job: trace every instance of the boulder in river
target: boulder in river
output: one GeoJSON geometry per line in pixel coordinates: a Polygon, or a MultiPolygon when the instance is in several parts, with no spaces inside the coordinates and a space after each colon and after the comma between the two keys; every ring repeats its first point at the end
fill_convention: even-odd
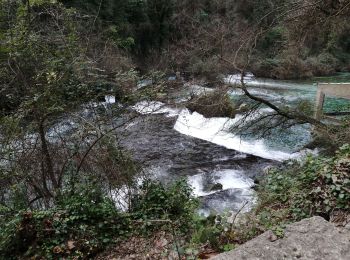
{"type": "Polygon", "coordinates": [[[215,185],[214,183],[210,189],[210,191],[215,191],[222,190],[223,189],[223,185],[220,183],[216,183],[215,185]]]}

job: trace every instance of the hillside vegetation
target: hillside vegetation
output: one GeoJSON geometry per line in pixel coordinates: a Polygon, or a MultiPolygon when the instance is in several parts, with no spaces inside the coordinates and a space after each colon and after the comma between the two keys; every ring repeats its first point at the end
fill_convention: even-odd
{"type": "Polygon", "coordinates": [[[250,70],[259,76],[278,78],[282,79],[295,78],[305,78],[313,76],[330,75],[337,71],[349,71],[350,33],[350,27],[347,21],[349,16],[349,7],[346,1],[333,0],[321,1],[312,0],[306,1],[277,1],[239,0],[191,1],[187,0],[119,1],[110,0],[101,2],[97,0],[82,1],[63,1],[68,7],[73,6],[82,12],[91,15],[97,15],[104,26],[113,36],[123,38],[115,42],[122,48],[128,49],[133,55],[135,61],[142,69],[148,66],[175,71],[187,71],[191,73],[206,74],[228,70],[234,70],[236,66],[250,70]]]}

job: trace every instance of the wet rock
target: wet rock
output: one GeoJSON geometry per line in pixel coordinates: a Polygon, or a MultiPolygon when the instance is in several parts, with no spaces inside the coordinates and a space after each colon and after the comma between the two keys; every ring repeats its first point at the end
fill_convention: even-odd
{"type": "Polygon", "coordinates": [[[200,198],[201,204],[204,209],[209,209],[214,212],[218,213],[223,212],[228,209],[231,210],[233,215],[240,211],[245,212],[249,210],[252,204],[254,194],[248,190],[240,189],[226,189],[228,190],[223,190],[200,198]]]}
{"type": "Polygon", "coordinates": [[[250,108],[249,107],[246,103],[242,103],[237,110],[237,113],[244,113],[248,111],[249,111],[250,108]]]}
{"type": "Polygon", "coordinates": [[[212,259],[217,260],[224,260],[233,259],[238,260],[242,259],[257,260],[301,259],[304,260],[345,260],[350,259],[350,230],[344,228],[339,229],[329,222],[320,217],[313,217],[287,226],[284,237],[280,239],[271,241],[271,231],[268,231],[234,250],[217,256],[212,259]]]}
{"type": "Polygon", "coordinates": [[[212,186],[210,189],[210,191],[215,191],[222,190],[223,189],[223,185],[221,183],[217,183],[213,185],[212,186]]]}

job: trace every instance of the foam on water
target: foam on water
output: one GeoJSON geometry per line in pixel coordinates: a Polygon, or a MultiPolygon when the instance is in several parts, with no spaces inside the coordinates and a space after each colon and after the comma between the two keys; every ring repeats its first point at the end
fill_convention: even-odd
{"type": "MultiPolygon", "coordinates": [[[[165,105],[164,103],[156,101],[141,101],[131,108],[142,114],[164,114],[168,117],[178,116],[174,129],[183,134],[211,142],[221,146],[247,154],[258,156],[267,159],[282,161],[290,159],[296,159],[300,157],[302,153],[294,153],[282,151],[269,147],[269,146],[264,139],[252,140],[245,140],[231,132],[230,129],[233,125],[239,122],[244,118],[240,115],[237,115],[234,119],[224,118],[207,118],[196,112],[192,113],[187,109],[180,110],[176,108],[172,108],[165,105]]],[[[260,114],[268,113],[272,110],[268,108],[264,108],[246,120],[252,119],[260,114]]]]}
{"type": "Polygon", "coordinates": [[[204,203],[199,212],[200,215],[209,216],[211,212],[221,213],[226,211],[229,209],[233,212],[237,212],[241,210],[245,212],[249,211],[256,202],[256,193],[252,188],[254,184],[253,180],[245,176],[243,171],[228,169],[220,170],[203,173],[188,177],[188,182],[192,187],[195,196],[204,198],[204,203]],[[209,191],[211,185],[219,183],[223,185],[223,189],[219,191],[209,191]]]}
{"type": "MultiPolygon", "coordinates": [[[[291,103],[296,102],[300,100],[314,100],[316,93],[316,84],[302,82],[296,83],[284,80],[278,80],[259,78],[255,78],[253,74],[249,74],[244,77],[244,82],[248,88],[249,92],[254,95],[262,97],[274,102],[287,101],[291,103]]],[[[233,75],[228,75],[223,79],[226,84],[234,85],[239,87],[241,84],[241,74],[235,74],[233,75]]],[[[244,92],[239,88],[235,88],[229,91],[229,94],[235,96],[243,96],[244,92]]]]}
{"type": "Polygon", "coordinates": [[[230,132],[230,127],[241,120],[241,116],[236,116],[236,119],[220,118],[207,118],[196,112],[192,113],[188,110],[184,108],[181,112],[174,127],[175,130],[183,134],[198,138],[204,140],[223,146],[227,148],[268,159],[280,161],[295,158],[299,155],[280,151],[272,150],[266,146],[263,139],[248,141],[244,140],[240,137],[230,132]]]}
{"type": "MultiPolygon", "coordinates": [[[[128,210],[130,205],[130,201],[135,192],[134,188],[131,187],[127,185],[122,185],[121,187],[114,189],[111,190],[110,193],[111,198],[115,205],[118,209],[124,212],[128,210]]],[[[137,186],[141,186],[143,182],[143,178],[140,178],[136,179],[137,186]]]]}
{"type": "Polygon", "coordinates": [[[202,85],[191,84],[193,85],[189,84],[185,84],[185,87],[188,87],[189,91],[189,94],[200,95],[204,95],[210,93],[211,93],[215,90],[214,89],[201,86],[202,85]]]}
{"type": "MultiPolygon", "coordinates": [[[[244,78],[244,83],[248,86],[257,87],[261,87],[273,89],[303,90],[308,89],[312,89],[310,90],[316,91],[316,86],[313,84],[309,84],[295,83],[287,81],[279,80],[267,79],[259,78],[255,78],[253,74],[247,74],[244,78]]],[[[223,79],[226,84],[236,85],[240,85],[241,83],[241,74],[232,74],[234,75],[229,75],[225,77],[223,79]]]]}
{"type": "MultiPolygon", "coordinates": [[[[243,172],[235,170],[231,170],[227,169],[228,170],[223,170],[212,172],[214,173],[209,173],[210,177],[212,180],[213,184],[219,183],[223,185],[223,190],[234,189],[238,189],[251,190],[251,188],[254,184],[253,180],[245,176],[244,176],[243,172]]],[[[206,173],[202,173],[188,177],[188,183],[193,187],[193,192],[196,197],[205,196],[216,193],[218,191],[208,191],[204,190],[205,185],[207,180],[206,179],[206,173]]]]}
{"type": "MultiPolygon", "coordinates": [[[[275,101],[284,100],[291,102],[295,101],[300,100],[300,97],[293,95],[285,95],[287,94],[282,95],[268,89],[252,87],[251,86],[248,90],[250,94],[261,97],[263,97],[271,101],[275,101]]],[[[236,96],[244,96],[245,94],[242,89],[236,88],[229,91],[228,92],[229,95],[236,96]]]]}
{"type": "MultiPolygon", "coordinates": [[[[209,195],[210,200],[205,200],[203,207],[198,211],[199,215],[202,215],[206,217],[213,213],[223,213],[225,214],[230,213],[233,218],[238,212],[243,213],[249,212],[256,203],[257,200],[255,192],[253,190],[239,189],[228,189],[230,190],[221,191],[214,195],[209,195]]],[[[232,218],[231,223],[233,223],[232,218]]]]}
{"type": "Polygon", "coordinates": [[[115,96],[105,96],[106,103],[111,104],[112,104],[116,103],[116,99],[115,96]]]}
{"type": "MultiPolygon", "coordinates": [[[[240,74],[231,74],[224,78],[225,83],[230,84],[240,84],[241,82],[242,75],[240,74]]],[[[251,72],[247,73],[246,74],[243,78],[244,82],[249,82],[253,81],[254,77],[254,76],[251,72]]]]}
{"type": "Polygon", "coordinates": [[[143,114],[167,114],[168,117],[173,117],[178,115],[179,114],[179,110],[175,108],[171,108],[165,105],[164,103],[156,101],[141,101],[133,106],[132,109],[136,110],[138,113],[143,114]]]}

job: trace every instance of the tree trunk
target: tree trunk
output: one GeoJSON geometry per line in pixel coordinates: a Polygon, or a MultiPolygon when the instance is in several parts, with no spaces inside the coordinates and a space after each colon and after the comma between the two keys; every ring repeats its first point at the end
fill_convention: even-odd
{"type": "Polygon", "coordinates": [[[45,166],[44,169],[44,174],[49,177],[55,190],[59,188],[58,185],[58,183],[55,176],[53,167],[52,158],[51,158],[46,137],[45,129],[44,128],[44,124],[43,119],[39,124],[39,133],[41,142],[42,154],[42,159],[45,166]]]}

